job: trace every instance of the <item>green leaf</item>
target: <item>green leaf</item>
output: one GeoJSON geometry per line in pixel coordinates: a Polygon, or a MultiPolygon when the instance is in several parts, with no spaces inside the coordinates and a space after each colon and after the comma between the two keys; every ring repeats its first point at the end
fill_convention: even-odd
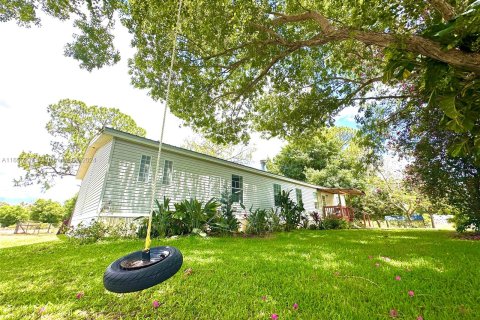
{"type": "Polygon", "coordinates": [[[462,124],[457,120],[459,119],[452,119],[446,123],[446,128],[452,131],[458,132],[462,132],[464,128],[462,124]]]}
{"type": "Polygon", "coordinates": [[[443,112],[449,117],[453,119],[457,119],[460,115],[457,110],[455,106],[455,97],[453,94],[452,96],[448,96],[440,98],[439,103],[439,105],[443,112]]]}
{"type": "Polygon", "coordinates": [[[449,150],[451,155],[455,157],[459,156],[463,154],[464,154],[464,149],[467,142],[466,140],[462,140],[462,141],[454,143],[449,150]]]}

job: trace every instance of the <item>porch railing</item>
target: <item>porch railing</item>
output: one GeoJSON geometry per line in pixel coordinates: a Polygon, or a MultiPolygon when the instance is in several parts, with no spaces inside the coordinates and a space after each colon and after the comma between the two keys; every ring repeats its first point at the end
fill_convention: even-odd
{"type": "Polygon", "coordinates": [[[324,206],[323,209],[323,215],[324,217],[335,216],[339,218],[342,218],[348,221],[353,221],[354,219],[354,212],[353,208],[345,206],[324,206]]]}

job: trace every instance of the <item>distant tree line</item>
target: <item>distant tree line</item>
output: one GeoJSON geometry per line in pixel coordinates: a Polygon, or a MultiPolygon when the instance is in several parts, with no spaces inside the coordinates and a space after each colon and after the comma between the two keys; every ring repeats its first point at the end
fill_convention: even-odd
{"type": "Polygon", "coordinates": [[[34,221],[56,225],[72,216],[76,201],[77,195],[65,201],[63,205],[56,201],[43,199],[39,199],[32,204],[26,204],[24,203],[16,205],[11,205],[5,202],[0,203],[0,223],[1,227],[7,227],[15,224],[21,221],[34,221]]]}

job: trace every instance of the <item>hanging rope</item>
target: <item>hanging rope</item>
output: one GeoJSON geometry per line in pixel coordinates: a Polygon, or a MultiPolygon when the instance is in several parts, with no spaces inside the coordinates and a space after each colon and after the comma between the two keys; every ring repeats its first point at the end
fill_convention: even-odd
{"type": "Polygon", "coordinates": [[[180,0],[179,3],[176,20],[176,25],[174,31],[170,65],[165,98],[165,103],[162,124],[160,134],[158,153],[156,163],[154,178],[152,181],[151,186],[150,212],[145,243],[145,251],[150,249],[151,241],[151,232],[153,212],[157,181],[159,172],[160,161],[163,141],[163,137],[164,131],[165,121],[167,114],[170,92],[171,83],[173,75],[173,68],[175,61],[175,54],[177,42],[177,35],[180,30],[180,20],[182,5],[182,0],[180,0]]]}

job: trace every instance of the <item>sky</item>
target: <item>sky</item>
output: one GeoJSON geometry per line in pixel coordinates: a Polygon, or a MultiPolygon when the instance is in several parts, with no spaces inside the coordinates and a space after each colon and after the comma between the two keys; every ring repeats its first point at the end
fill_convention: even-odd
{"type": "MultiPolygon", "coordinates": [[[[151,99],[145,90],[136,89],[130,83],[127,65],[128,57],[132,56],[134,51],[130,46],[130,36],[127,31],[118,25],[115,36],[115,43],[122,55],[122,59],[117,65],[90,72],[80,69],[77,61],[63,55],[65,44],[71,41],[74,30],[71,22],[63,22],[43,16],[41,27],[24,28],[17,26],[14,22],[0,23],[0,122],[0,201],[12,203],[32,202],[39,198],[51,199],[62,202],[72,197],[79,189],[81,182],[73,177],[58,179],[55,186],[44,193],[38,185],[26,187],[13,187],[13,179],[20,177],[23,171],[17,167],[15,159],[23,150],[47,154],[50,150],[50,137],[44,128],[49,119],[46,109],[49,104],[55,103],[64,98],[80,100],[87,104],[108,107],[116,107],[133,118],[138,125],[146,129],[148,138],[158,140],[160,128],[163,105],[151,99]]],[[[258,134],[254,134],[251,143],[257,150],[253,155],[252,166],[259,168],[260,160],[274,157],[285,143],[278,139],[263,140],[258,134]]],[[[180,127],[182,121],[169,113],[167,117],[164,138],[164,142],[181,147],[185,139],[194,135],[193,131],[186,127],[180,127]]],[[[336,117],[336,125],[355,127],[355,108],[346,108],[336,117]]]]}

